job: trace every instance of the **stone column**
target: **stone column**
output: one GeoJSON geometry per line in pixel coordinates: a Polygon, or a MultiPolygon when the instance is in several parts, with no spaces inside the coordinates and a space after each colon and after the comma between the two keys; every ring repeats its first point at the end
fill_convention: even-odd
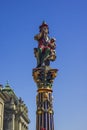
{"type": "Polygon", "coordinates": [[[13,113],[12,116],[11,127],[12,130],[15,130],[15,115],[13,113]]]}
{"type": "Polygon", "coordinates": [[[21,121],[19,121],[19,130],[21,130],[22,126],[21,121]]]}
{"type": "Polygon", "coordinates": [[[22,127],[22,117],[20,115],[19,120],[19,129],[17,130],[23,130],[22,127]]]}
{"type": "Polygon", "coordinates": [[[4,103],[3,99],[0,98],[0,130],[3,130],[3,120],[4,108],[4,103]]]}
{"type": "Polygon", "coordinates": [[[15,130],[19,130],[19,127],[18,129],[19,125],[18,116],[16,114],[15,123],[15,130]]]}
{"type": "Polygon", "coordinates": [[[10,105],[10,107],[12,111],[11,113],[12,115],[11,114],[12,119],[10,123],[11,123],[11,129],[14,130],[15,130],[15,121],[16,123],[15,118],[16,118],[15,115],[15,110],[16,106],[15,105],[14,100],[15,99],[11,98],[10,105]]]}

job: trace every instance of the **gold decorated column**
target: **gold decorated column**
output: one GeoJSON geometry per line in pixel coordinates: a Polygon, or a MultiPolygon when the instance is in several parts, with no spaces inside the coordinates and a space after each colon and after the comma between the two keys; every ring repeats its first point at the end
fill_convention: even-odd
{"type": "Polygon", "coordinates": [[[35,35],[34,39],[37,40],[38,44],[38,47],[36,48],[34,48],[34,53],[37,61],[37,65],[36,68],[33,69],[32,73],[35,83],[36,81],[37,88],[36,105],[37,105],[36,116],[36,130],[54,130],[54,117],[53,102],[53,98],[52,94],[53,90],[52,91],[53,82],[57,74],[58,69],[52,69],[50,66],[50,62],[55,60],[56,59],[56,55],[55,50],[56,46],[55,41],[57,41],[53,38],[51,38],[48,36],[49,32],[49,28],[48,26],[44,21],[41,26],[39,28],[40,33],[36,35],[35,35]]]}

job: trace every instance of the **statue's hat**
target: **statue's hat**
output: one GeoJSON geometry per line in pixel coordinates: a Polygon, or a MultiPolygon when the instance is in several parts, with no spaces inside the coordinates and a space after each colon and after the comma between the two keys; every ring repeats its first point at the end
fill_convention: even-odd
{"type": "Polygon", "coordinates": [[[39,26],[40,29],[45,26],[48,28],[48,26],[44,20],[42,23],[43,24],[39,26]]]}
{"type": "Polygon", "coordinates": [[[51,38],[51,42],[55,42],[57,40],[55,38],[51,38]]]}

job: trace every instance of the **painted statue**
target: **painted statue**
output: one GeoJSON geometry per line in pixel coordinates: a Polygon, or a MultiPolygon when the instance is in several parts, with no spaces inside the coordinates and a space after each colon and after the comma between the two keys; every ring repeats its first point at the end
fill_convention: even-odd
{"type": "Polygon", "coordinates": [[[39,26],[40,32],[40,33],[34,36],[34,39],[38,41],[38,48],[34,48],[35,57],[37,58],[37,68],[42,66],[43,65],[49,66],[50,65],[50,61],[54,61],[56,57],[55,50],[56,47],[55,40],[54,38],[51,38],[48,36],[49,32],[49,27],[48,26],[44,21],[40,27],[39,26]]]}

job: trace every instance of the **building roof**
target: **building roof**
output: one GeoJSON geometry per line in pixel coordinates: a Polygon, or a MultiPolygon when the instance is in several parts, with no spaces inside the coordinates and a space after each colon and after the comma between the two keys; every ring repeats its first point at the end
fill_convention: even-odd
{"type": "Polygon", "coordinates": [[[7,83],[3,89],[2,88],[2,93],[7,97],[9,97],[7,99],[12,97],[12,99],[13,97],[16,103],[18,102],[18,98],[14,92],[14,90],[10,87],[11,86],[7,83]]]}

